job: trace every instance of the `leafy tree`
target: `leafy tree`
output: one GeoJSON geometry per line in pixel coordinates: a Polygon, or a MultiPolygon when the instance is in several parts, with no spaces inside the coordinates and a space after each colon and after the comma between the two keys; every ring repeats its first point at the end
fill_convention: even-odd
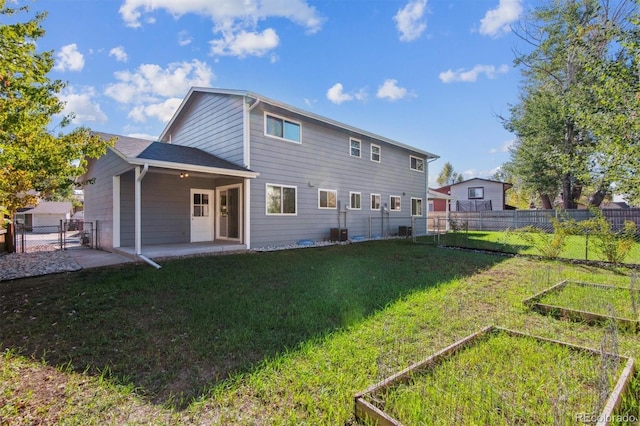
{"type": "Polygon", "coordinates": [[[463,174],[455,172],[453,167],[450,162],[446,162],[443,166],[443,168],[438,176],[437,181],[438,185],[441,186],[450,185],[456,183],[462,182],[464,179],[463,174]]]}
{"type": "MultiPolygon", "coordinates": [[[[63,111],[64,105],[57,96],[66,84],[58,80],[50,80],[47,76],[54,64],[53,51],[37,52],[37,40],[45,34],[42,23],[47,14],[40,12],[31,17],[28,6],[14,8],[6,7],[6,0],[0,0],[0,15],[13,24],[0,23],[0,204],[11,216],[18,208],[37,204],[38,196],[49,197],[70,187],[76,178],[85,171],[87,157],[95,158],[105,153],[107,145],[102,139],[94,135],[87,128],[78,128],[68,133],[53,134],[49,127],[54,117],[63,111]],[[21,14],[28,14],[25,22],[19,22],[21,14]]],[[[62,129],[71,123],[72,116],[65,116],[58,125],[62,129]]]]}
{"type": "Polygon", "coordinates": [[[597,97],[594,89],[598,84],[598,74],[593,72],[614,55],[619,45],[613,34],[619,33],[628,34],[623,28],[633,10],[637,9],[637,2],[630,0],[553,0],[535,9],[528,24],[519,35],[533,47],[529,53],[517,55],[515,64],[523,67],[524,86],[520,103],[511,109],[511,117],[504,121],[505,127],[517,134],[518,141],[512,151],[511,170],[537,192],[545,204],[560,192],[564,208],[575,208],[585,187],[593,188],[594,192],[588,199],[591,204],[598,205],[611,189],[612,176],[608,167],[604,167],[603,145],[587,114],[597,97]]]}

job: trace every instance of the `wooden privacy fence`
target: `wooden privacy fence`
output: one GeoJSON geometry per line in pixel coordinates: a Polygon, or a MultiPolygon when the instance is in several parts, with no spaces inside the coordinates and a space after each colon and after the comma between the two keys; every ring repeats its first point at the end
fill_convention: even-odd
{"type": "MultiPolygon", "coordinates": [[[[565,218],[570,218],[576,221],[582,221],[594,217],[590,210],[502,210],[504,211],[449,212],[448,221],[456,223],[463,223],[470,230],[495,230],[516,229],[528,226],[539,227],[545,229],[552,228],[551,218],[557,218],[561,220],[565,218]]],[[[630,209],[601,209],[603,216],[611,223],[614,230],[621,229],[626,221],[633,221],[640,230],[640,207],[630,209]]],[[[445,231],[445,224],[447,220],[447,212],[429,212],[429,217],[433,225],[430,224],[430,229],[435,229],[439,231],[445,231]]]]}

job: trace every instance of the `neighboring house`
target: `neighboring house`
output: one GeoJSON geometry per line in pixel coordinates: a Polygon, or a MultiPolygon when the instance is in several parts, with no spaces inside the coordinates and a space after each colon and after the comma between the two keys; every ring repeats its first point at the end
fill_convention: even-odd
{"type": "MultiPolygon", "coordinates": [[[[97,221],[101,248],[108,250],[133,246],[139,255],[143,245],[201,242],[228,242],[254,248],[295,244],[301,240],[323,241],[330,238],[332,229],[347,230],[349,236],[370,236],[372,220],[387,221],[404,218],[404,225],[411,224],[411,217],[418,218],[414,232],[426,233],[426,211],[428,162],[439,157],[433,154],[247,91],[201,88],[192,88],[156,142],[119,136],[114,147],[98,160],[90,160],[84,179],[96,179],[84,191],[86,221],[97,221]]],[[[105,139],[113,135],[102,134],[105,139]]]]}
{"type": "Polygon", "coordinates": [[[73,208],[71,202],[60,202],[40,201],[36,207],[19,209],[16,215],[16,220],[19,225],[23,225],[28,230],[47,232],[52,232],[51,228],[59,226],[61,221],[66,222],[70,220],[73,208]]]}
{"type": "MultiPolygon", "coordinates": [[[[514,209],[510,206],[506,205],[506,192],[513,184],[493,180],[478,178],[473,178],[459,183],[448,185],[434,190],[443,193],[448,193],[452,198],[450,209],[452,211],[476,211],[503,210],[514,209]]],[[[434,211],[445,211],[445,204],[434,204],[434,211]]]]}

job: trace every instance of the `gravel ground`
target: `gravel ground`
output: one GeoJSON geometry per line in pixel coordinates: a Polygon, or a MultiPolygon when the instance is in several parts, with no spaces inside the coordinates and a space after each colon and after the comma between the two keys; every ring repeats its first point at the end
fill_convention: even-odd
{"type": "Polygon", "coordinates": [[[3,281],[63,272],[67,272],[80,270],[81,266],[66,252],[62,251],[53,251],[49,252],[16,253],[0,255],[0,281],[3,281]]]}

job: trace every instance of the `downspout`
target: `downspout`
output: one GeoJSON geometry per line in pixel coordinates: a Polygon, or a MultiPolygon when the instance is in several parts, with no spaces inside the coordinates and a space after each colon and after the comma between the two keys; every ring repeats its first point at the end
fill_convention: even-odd
{"type": "MultiPolygon", "coordinates": [[[[243,193],[244,203],[243,213],[244,219],[243,229],[244,235],[244,243],[248,249],[251,249],[251,205],[250,201],[251,197],[251,183],[250,179],[244,179],[244,189],[243,193]]],[[[250,169],[251,165],[250,146],[250,130],[251,132],[250,115],[251,111],[260,104],[260,98],[256,98],[253,104],[250,105],[246,110],[244,126],[244,153],[243,158],[246,167],[250,169]]]]}
{"type": "Polygon", "coordinates": [[[145,163],[142,169],[138,165],[135,170],[135,256],[141,259],[157,269],[162,267],[145,256],[141,252],[141,182],[148,171],[149,167],[148,163],[145,163]]]}

